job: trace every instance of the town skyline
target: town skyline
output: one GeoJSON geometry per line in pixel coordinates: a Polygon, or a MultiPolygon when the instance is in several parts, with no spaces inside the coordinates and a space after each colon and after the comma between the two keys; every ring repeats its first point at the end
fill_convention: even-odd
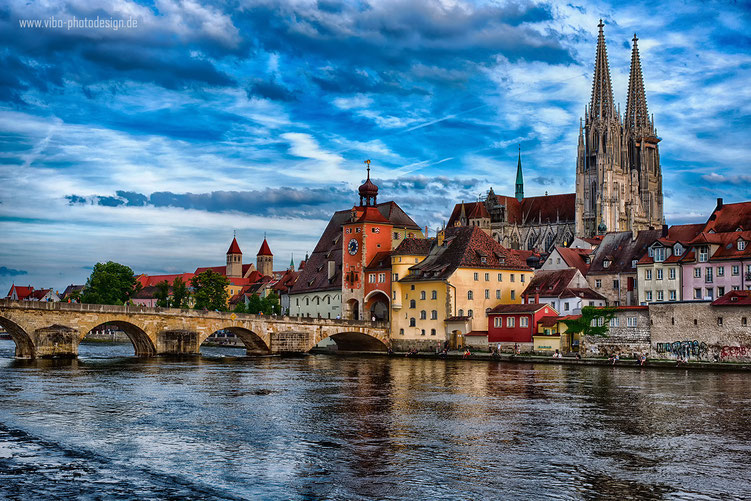
{"type": "MultiPolygon", "coordinates": [[[[600,4],[578,8],[540,5],[444,7],[431,4],[404,4],[393,20],[383,5],[360,10],[345,4],[255,6],[250,13],[222,12],[212,7],[188,9],[186,4],[161,3],[153,9],[124,2],[111,5],[111,16],[135,15],[142,21],[142,31],[20,30],[17,19],[50,16],[15,4],[1,24],[7,60],[13,78],[0,87],[0,128],[5,136],[1,159],[0,215],[6,237],[0,252],[0,287],[20,284],[59,288],[84,281],[94,263],[111,259],[130,266],[137,273],[176,273],[221,263],[235,229],[244,255],[254,255],[266,232],[279,267],[310,252],[332,212],[356,205],[356,188],[365,178],[364,159],[372,159],[381,200],[393,200],[431,233],[450,215],[454,202],[473,201],[487,190],[513,195],[518,144],[522,147],[526,196],[573,192],[579,118],[589,100],[598,19],[604,20],[615,99],[624,108],[633,31],[638,35],[648,103],[660,136],[667,223],[704,222],[720,196],[728,203],[751,199],[748,169],[748,62],[741,33],[750,25],[747,12],[732,5],[684,4],[642,20],[634,7],[600,4]],[[353,43],[361,50],[337,53],[336,44],[353,43]],[[298,24],[282,24],[291,11],[298,15],[298,24]],[[160,43],[157,49],[143,47],[143,39],[160,43]],[[128,57],[127,49],[139,48],[139,57],[128,57]],[[417,39],[403,35],[408,25],[417,39]]],[[[56,16],[93,14],[81,5],[62,4],[56,16]]]]}

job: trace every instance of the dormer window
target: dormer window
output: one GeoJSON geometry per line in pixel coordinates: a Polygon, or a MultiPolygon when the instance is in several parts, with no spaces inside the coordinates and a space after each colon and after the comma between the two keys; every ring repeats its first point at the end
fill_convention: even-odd
{"type": "Polygon", "coordinates": [[[676,244],[673,249],[673,254],[676,256],[681,256],[683,253],[683,249],[682,245],[678,244],[676,244]]]}
{"type": "Polygon", "coordinates": [[[745,250],[747,242],[742,239],[738,239],[737,244],[737,248],[740,252],[741,251],[745,250]]]}
{"type": "Polygon", "coordinates": [[[637,266],[638,260],[634,259],[632,261],[631,267],[634,268],[637,266]]]}
{"type": "Polygon", "coordinates": [[[656,247],[658,248],[654,248],[654,261],[657,262],[663,262],[665,259],[665,248],[663,247],[656,247]]]}
{"type": "Polygon", "coordinates": [[[487,262],[487,258],[483,256],[482,258],[481,256],[481,260],[480,258],[482,264],[486,264],[487,262]]]}
{"type": "Polygon", "coordinates": [[[708,252],[708,247],[704,246],[698,248],[699,260],[699,262],[707,262],[709,257],[708,252]]]}
{"type": "Polygon", "coordinates": [[[605,268],[609,268],[611,261],[609,259],[605,259],[603,262],[603,267],[605,268]]]}

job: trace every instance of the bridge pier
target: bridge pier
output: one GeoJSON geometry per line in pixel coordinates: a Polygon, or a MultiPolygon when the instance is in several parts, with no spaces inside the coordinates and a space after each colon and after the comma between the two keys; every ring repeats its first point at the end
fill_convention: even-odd
{"type": "Polygon", "coordinates": [[[189,355],[200,354],[200,346],[199,333],[187,330],[169,330],[161,333],[157,336],[157,355],[189,355]]]}
{"type": "Polygon", "coordinates": [[[35,356],[41,358],[76,358],[78,355],[78,332],[68,327],[59,325],[54,325],[34,330],[33,339],[35,349],[35,353],[30,356],[35,356]]]}

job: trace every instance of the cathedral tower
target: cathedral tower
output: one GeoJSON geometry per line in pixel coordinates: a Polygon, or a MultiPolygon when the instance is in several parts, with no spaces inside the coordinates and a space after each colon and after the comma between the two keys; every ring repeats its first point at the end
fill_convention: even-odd
{"type": "Polygon", "coordinates": [[[662,177],[659,163],[658,138],[652,121],[647,114],[647,106],[636,36],[634,36],[626,113],[623,120],[614,103],[605,39],[603,29],[604,24],[600,20],[591,99],[579,131],[576,174],[576,235],[587,237],[609,231],[635,231],[661,226],[663,217],[662,204],[662,177]]]}

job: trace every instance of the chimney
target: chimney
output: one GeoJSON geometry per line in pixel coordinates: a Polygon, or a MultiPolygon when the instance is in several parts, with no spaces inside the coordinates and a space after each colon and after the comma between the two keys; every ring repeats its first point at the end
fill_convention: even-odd
{"type": "Polygon", "coordinates": [[[426,224],[425,229],[425,238],[428,238],[429,236],[428,224],[427,226],[426,224]]]}
{"type": "Polygon", "coordinates": [[[667,224],[663,224],[662,227],[662,236],[663,238],[668,236],[668,226],[667,224]]]}
{"type": "Polygon", "coordinates": [[[717,205],[715,210],[720,210],[723,206],[723,198],[719,197],[717,199],[717,205]]]}

